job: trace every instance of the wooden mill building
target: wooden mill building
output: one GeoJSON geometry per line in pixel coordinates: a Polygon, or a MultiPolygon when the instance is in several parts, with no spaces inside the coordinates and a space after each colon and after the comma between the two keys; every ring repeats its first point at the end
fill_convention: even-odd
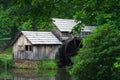
{"type": "MultiPolygon", "coordinates": [[[[73,36],[71,32],[74,26],[77,25],[77,21],[76,23],[75,20],[71,19],[64,19],[56,18],[52,18],[53,22],[53,24],[58,28],[53,31],[53,33],[60,39],[58,40],[64,41],[68,39],[73,36]]],[[[83,30],[81,32],[80,37],[85,37],[87,35],[92,33],[92,31],[97,27],[95,26],[85,26],[83,30]]],[[[79,20],[79,22],[80,22],[80,21],[79,20]]]]}
{"type": "Polygon", "coordinates": [[[49,59],[54,59],[56,55],[56,53],[58,50],[58,49],[62,43],[50,32],[45,32],[29,31],[21,31],[15,40],[13,46],[14,58],[15,60],[19,59],[26,60],[34,60],[49,59]]]}
{"type": "MultiPolygon", "coordinates": [[[[26,63],[33,65],[37,65],[36,64],[38,60],[49,59],[55,59],[55,58],[57,54],[57,53],[61,54],[60,51],[60,47],[64,46],[67,47],[69,43],[70,41],[70,47],[72,46],[73,49],[74,47],[76,51],[76,48],[80,48],[76,46],[77,45],[76,43],[75,47],[74,46],[72,42],[76,42],[74,40],[78,41],[78,43],[78,45],[80,41],[73,38],[72,38],[73,36],[71,32],[74,26],[78,24],[73,20],[71,19],[67,19],[51,18],[53,19],[53,23],[57,28],[55,29],[51,32],[46,32],[30,31],[21,31],[18,35],[13,42],[13,47],[14,57],[15,65],[17,64],[18,68],[21,64],[25,64],[26,66],[26,63]],[[68,43],[68,44],[64,44],[65,42],[68,43]],[[64,45],[61,45],[62,44],[64,45]]],[[[81,37],[85,37],[87,35],[92,33],[92,31],[97,27],[93,26],[85,26],[85,27],[82,31],[82,33],[78,36],[81,37]]],[[[66,52],[65,51],[69,53],[69,52],[65,50],[66,51],[62,50],[62,51],[66,52]]],[[[68,49],[70,48],[65,48],[68,49]]]]}

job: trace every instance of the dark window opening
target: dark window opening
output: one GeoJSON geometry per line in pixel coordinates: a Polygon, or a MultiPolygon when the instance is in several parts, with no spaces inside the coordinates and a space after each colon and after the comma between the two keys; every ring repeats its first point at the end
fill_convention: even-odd
{"type": "Polygon", "coordinates": [[[64,37],[70,37],[71,36],[70,33],[66,32],[63,32],[62,35],[64,37]]]}
{"type": "Polygon", "coordinates": [[[32,46],[30,45],[25,45],[25,50],[28,51],[32,51],[32,46]]]}
{"type": "Polygon", "coordinates": [[[25,48],[26,51],[28,51],[28,45],[26,45],[25,48]]]}
{"type": "Polygon", "coordinates": [[[32,46],[29,46],[29,50],[32,51],[32,46]]]}

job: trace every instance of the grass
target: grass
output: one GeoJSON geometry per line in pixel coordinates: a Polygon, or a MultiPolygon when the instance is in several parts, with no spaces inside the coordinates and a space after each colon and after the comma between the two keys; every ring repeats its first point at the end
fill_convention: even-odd
{"type": "Polygon", "coordinates": [[[20,62],[22,63],[17,63],[13,66],[16,68],[23,69],[34,69],[39,71],[40,70],[57,70],[58,66],[57,68],[57,64],[55,60],[46,59],[48,60],[44,59],[42,60],[35,61],[25,60],[20,62]]]}
{"type": "Polygon", "coordinates": [[[58,68],[57,64],[55,60],[46,59],[44,60],[40,60],[38,63],[38,68],[40,69],[53,70],[57,69],[58,68]]]}
{"type": "Polygon", "coordinates": [[[4,50],[0,50],[0,54],[12,55],[12,47],[11,47],[7,48],[7,49],[3,51],[4,50]]]}
{"type": "Polygon", "coordinates": [[[14,69],[14,73],[17,74],[19,74],[23,76],[29,77],[42,76],[55,76],[57,74],[57,70],[42,70],[28,69],[14,69]]]}
{"type": "Polygon", "coordinates": [[[0,68],[6,68],[4,67],[8,68],[11,68],[12,67],[13,59],[12,52],[12,48],[10,47],[4,51],[2,49],[0,52],[0,68]]]}
{"type": "Polygon", "coordinates": [[[8,61],[12,59],[12,55],[0,54],[0,60],[4,61],[8,61]]]}
{"type": "Polygon", "coordinates": [[[4,51],[1,50],[0,53],[0,60],[5,61],[9,61],[9,60],[13,59],[12,52],[12,48],[10,47],[4,51]]]}

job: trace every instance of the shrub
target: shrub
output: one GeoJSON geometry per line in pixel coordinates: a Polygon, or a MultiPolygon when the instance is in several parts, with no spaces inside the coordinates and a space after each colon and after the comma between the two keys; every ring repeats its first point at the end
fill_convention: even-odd
{"type": "Polygon", "coordinates": [[[44,60],[39,60],[38,63],[38,68],[41,69],[57,69],[57,64],[55,60],[43,59],[44,60]]]}
{"type": "Polygon", "coordinates": [[[10,68],[8,69],[12,68],[13,64],[13,58],[12,51],[12,47],[10,47],[5,50],[4,51],[0,50],[0,68],[3,68],[1,69],[6,68],[10,68]]]}
{"type": "Polygon", "coordinates": [[[78,80],[109,80],[120,80],[120,49],[120,30],[113,25],[105,24],[104,26],[100,26],[99,28],[94,31],[92,35],[90,35],[83,40],[83,48],[77,53],[79,53],[74,59],[74,64],[70,72],[72,74],[77,77],[78,80]]]}
{"type": "Polygon", "coordinates": [[[0,54],[0,68],[4,69],[3,68],[9,69],[12,68],[13,64],[13,62],[12,55],[6,55],[0,54]]]}

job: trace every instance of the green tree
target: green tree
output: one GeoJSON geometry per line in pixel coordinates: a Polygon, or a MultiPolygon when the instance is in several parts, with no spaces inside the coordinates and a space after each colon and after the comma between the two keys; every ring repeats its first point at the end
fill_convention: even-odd
{"type": "Polygon", "coordinates": [[[77,10],[75,16],[74,14],[74,18],[77,20],[80,20],[84,23],[88,25],[101,25],[105,23],[111,22],[112,21],[116,23],[118,26],[120,23],[116,21],[120,21],[119,15],[120,17],[119,11],[120,13],[120,7],[119,9],[120,5],[120,1],[118,0],[80,0],[82,1],[75,0],[78,1],[80,3],[82,3],[82,5],[80,5],[77,7],[81,9],[77,10]]]}
{"type": "MultiPolygon", "coordinates": [[[[83,80],[118,80],[120,79],[119,74],[120,76],[120,46],[119,42],[120,38],[120,19],[119,15],[120,17],[119,11],[120,13],[120,1],[118,0],[85,0],[80,2],[84,4],[79,6],[82,9],[77,11],[75,16],[73,17],[77,20],[82,20],[83,23],[87,25],[97,25],[98,27],[92,34],[83,39],[83,48],[79,51],[77,56],[74,59],[74,64],[70,73],[77,77],[78,80],[82,79],[83,80]]],[[[79,27],[78,27],[76,28],[81,28],[79,27]]]]}
{"type": "Polygon", "coordinates": [[[117,29],[116,29],[114,25],[108,24],[103,25],[105,26],[101,26],[96,30],[94,31],[92,35],[87,36],[83,41],[83,47],[84,48],[80,49],[79,53],[75,58],[74,64],[71,73],[78,77],[78,80],[80,79],[87,80],[118,80],[120,79],[119,74],[120,76],[120,50],[119,52],[120,46],[119,42],[120,38],[120,31],[117,29]]]}
{"type": "Polygon", "coordinates": [[[1,0],[0,3],[0,19],[1,33],[5,31],[6,32],[8,32],[3,35],[4,36],[11,36],[11,33],[13,33],[13,37],[19,30],[37,30],[41,31],[42,29],[42,31],[46,30],[48,31],[52,29],[53,29],[53,27],[51,23],[52,22],[51,18],[53,17],[68,18],[72,18],[72,17],[75,12],[73,9],[71,2],[73,1],[63,0],[1,0]],[[15,30],[15,32],[14,32],[11,30],[15,30]],[[69,2],[71,3],[68,3],[69,2]]]}

